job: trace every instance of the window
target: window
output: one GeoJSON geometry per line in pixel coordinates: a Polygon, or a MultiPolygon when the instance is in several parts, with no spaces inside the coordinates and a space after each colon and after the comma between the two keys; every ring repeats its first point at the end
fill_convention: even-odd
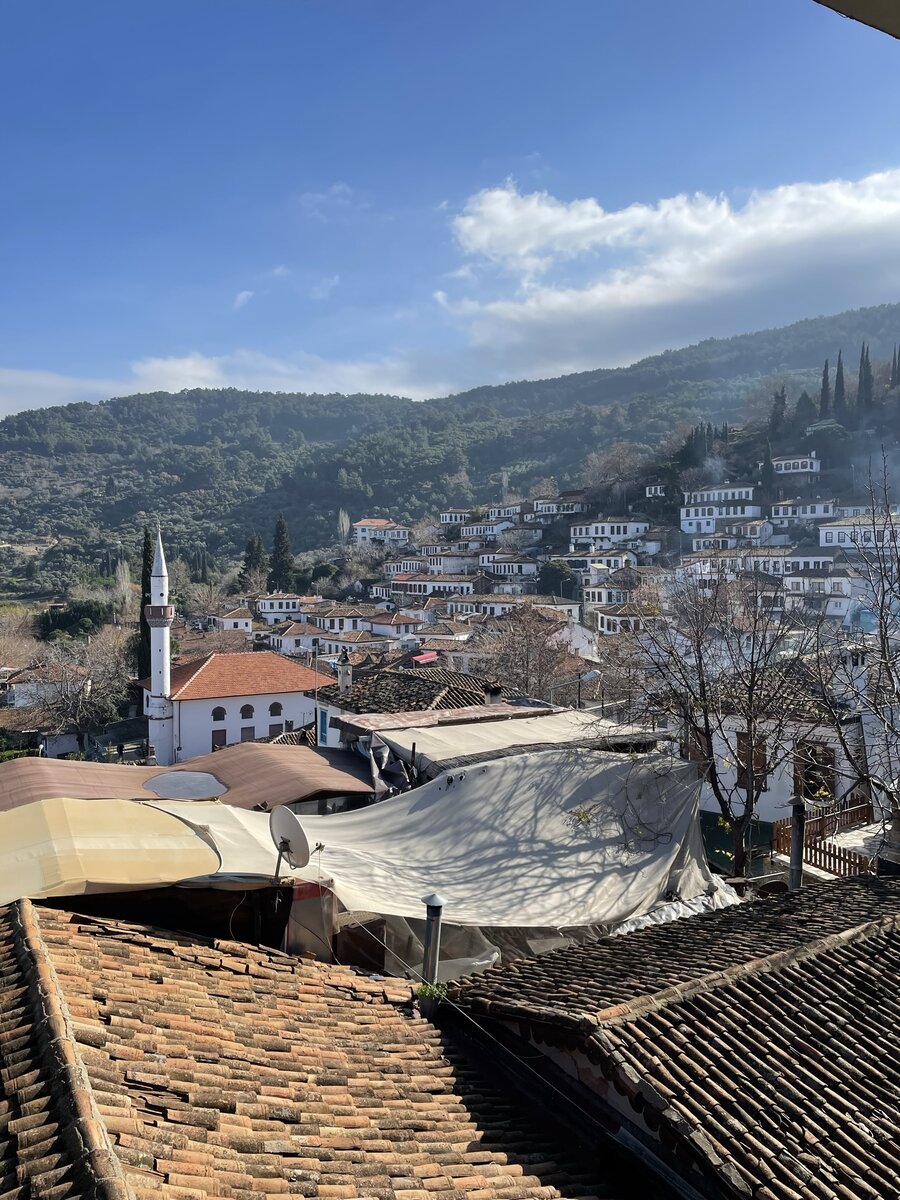
{"type": "Polygon", "coordinates": [[[226,719],[226,711],[224,707],[218,706],[212,710],[212,719],[214,722],[223,721],[226,719]]]}
{"type": "Polygon", "coordinates": [[[835,799],[835,754],[833,749],[825,744],[809,742],[796,742],[795,746],[794,765],[794,796],[805,800],[821,803],[829,803],[835,799]]]}
{"type": "Polygon", "coordinates": [[[241,742],[252,742],[255,738],[255,727],[253,726],[241,727],[241,742]]]}
{"type": "Polygon", "coordinates": [[[269,715],[274,717],[283,715],[283,705],[279,702],[273,702],[269,707],[269,715]]]}
{"type": "Polygon", "coordinates": [[[215,751],[225,746],[226,744],[226,730],[216,730],[212,732],[211,743],[211,749],[215,751]]]}
{"type": "Polygon", "coordinates": [[[246,704],[241,707],[240,713],[241,719],[245,720],[253,718],[254,714],[254,706],[250,704],[246,704]]]}
{"type": "Polygon", "coordinates": [[[274,737],[283,733],[283,723],[271,723],[269,726],[269,730],[268,737],[274,737]]]}
{"type": "MultiPolygon", "coordinates": [[[[768,768],[765,738],[757,734],[754,746],[752,766],[752,770],[754,777],[754,789],[767,790],[767,780],[768,768]]],[[[750,739],[749,734],[738,732],[737,737],[737,754],[738,764],[736,786],[744,790],[748,790],[750,770],[750,739]]]]}
{"type": "Polygon", "coordinates": [[[826,531],[825,535],[825,539],[826,543],[833,543],[834,539],[834,535],[832,531],[826,531]]]}
{"type": "Polygon", "coordinates": [[[704,779],[708,777],[710,765],[712,757],[709,740],[704,733],[697,731],[688,736],[687,740],[682,746],[682,756],[689,761],[697,764],[700,778],[704,779]]]}

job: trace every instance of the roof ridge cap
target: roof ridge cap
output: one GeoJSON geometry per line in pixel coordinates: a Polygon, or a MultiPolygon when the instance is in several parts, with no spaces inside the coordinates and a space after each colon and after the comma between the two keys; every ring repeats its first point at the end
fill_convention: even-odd
{"type": "Polygon", "coordinates": [[[121,1200],[134,1195],[116,1152],[94,1095],[92,1083],[78,1046],[71,1015],[53,963],[42,935],[36,909],[30,900],[26,898],[15,903],[16,949],[26,977],[26,985],[33,1008],[44,1019],[35,1023],[34,1036],[40,1040],[52,1061],[51,1078],[62,1082],[64,1101],[71,1105],[74,1120],[61,1122],[61,1136],[72,1156],[74,1164],[87,1170],[99,1200],[121,1200]]]}
{"type": "Polygon", "coordinates": [[[700,977],[630,1001],[611,1006],[594,1014],[583,1014],[591,1024],[597,1027],[626,1023],[654,1011],[721,987],[729,986],[746,977],[772,973],[795,964],[803,962],[834,949],[859,941],[863,941],[880,932],[900,928],[900,914],[891,914],[836,933],[824,935],[798,947],[782,950],[712,972],[700,977]]]}

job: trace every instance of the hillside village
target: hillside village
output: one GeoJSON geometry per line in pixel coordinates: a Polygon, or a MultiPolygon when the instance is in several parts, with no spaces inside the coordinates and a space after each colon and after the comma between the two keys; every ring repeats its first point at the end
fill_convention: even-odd
{"type": "Polygon", "coordinates": [[[900,362],[871,369],[864,346],[853,396],[825,363],[818,400],[777,389],[764,420],[691,426],[650,454],[621,443],[587,453],[582,486],[502,493],[494,503],[450,505],[414,523],[382,506],[338,514],[338,543],[295,556],[285,513],[277,518],[271,555],[256,532],[225,586],[201,553],[189,564],[168,552],[166,522],[145,526],[140,582],[132,584],[124,554],[106,565],[115,586],[52,599],[37,613],[11,609],[0,629],[0,1011],[0,1198],[305,1195],[330,1200],[455,1197],[471,1200],[680,1197],[702,1200],[893,1200],[897,1196],[896,933],[900,903],[900,509],[893,487],[900,362]]]}

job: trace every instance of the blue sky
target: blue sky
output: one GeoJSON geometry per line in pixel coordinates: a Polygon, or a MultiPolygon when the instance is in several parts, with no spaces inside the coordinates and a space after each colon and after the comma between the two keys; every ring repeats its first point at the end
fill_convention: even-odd
{"type": "Polygon", "coordinates": [[[670,346],[900,297],[900,44],[805,0],[632,0],[343,2],[339,0],[159,0],[142,4],[19,0],[4,8],[4,65],[0,80],[4,181],[0,193],[0,411],[143,390],[224,383],[259,388],[397,392],[421,397],[481,383],[618,364],[670,346]]]}

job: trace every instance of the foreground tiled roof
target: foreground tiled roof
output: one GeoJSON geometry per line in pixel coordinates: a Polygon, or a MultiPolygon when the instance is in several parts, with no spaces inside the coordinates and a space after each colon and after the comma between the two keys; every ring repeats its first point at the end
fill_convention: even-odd
{"type": "MultiPolygon", "coordinates": [[[[214,699],[235,696],[314,691],[318,682],[319,686],[332,682],[333,676],[321,672],[317,673],[294,660],[271,651],[226,654],[213,653],[196,660],[173,667],[171,673],[171,699],[176,700],[214,699]]],[[[140,686],[149,688],[150,680],[142,680],[140,686]]]]}
{"type": "Polygon", "coordinates": [[[611,1196],[605,1169],[558,1145],[465,1059],[453,1040],[413,1013],[406,981],[371,979],[348,968],[305,962],[280,953],[35,907],[25,900],[0,912],[0,1195],[5,1199],[197,1200],[212,1195],[240,1200],[291,1195],[334,1200],[364,1197],[410,1200],[551,1200],[555,1197],[611,1196]]]}
{"type": "Polygon", "coordinates": [[[581,1051],[592,1066],[598,1089],[658,1136],[661,1155],[685,1174],[700,1173],[715,1194],[771,1200],[895,1200],[900,1194],[900,882],[861,877],[768,900],[547,954],[535,961],[511,965],[463,983],[458,996],[474,1010],[510,1021],[534,1041],[581,1051]]]}

